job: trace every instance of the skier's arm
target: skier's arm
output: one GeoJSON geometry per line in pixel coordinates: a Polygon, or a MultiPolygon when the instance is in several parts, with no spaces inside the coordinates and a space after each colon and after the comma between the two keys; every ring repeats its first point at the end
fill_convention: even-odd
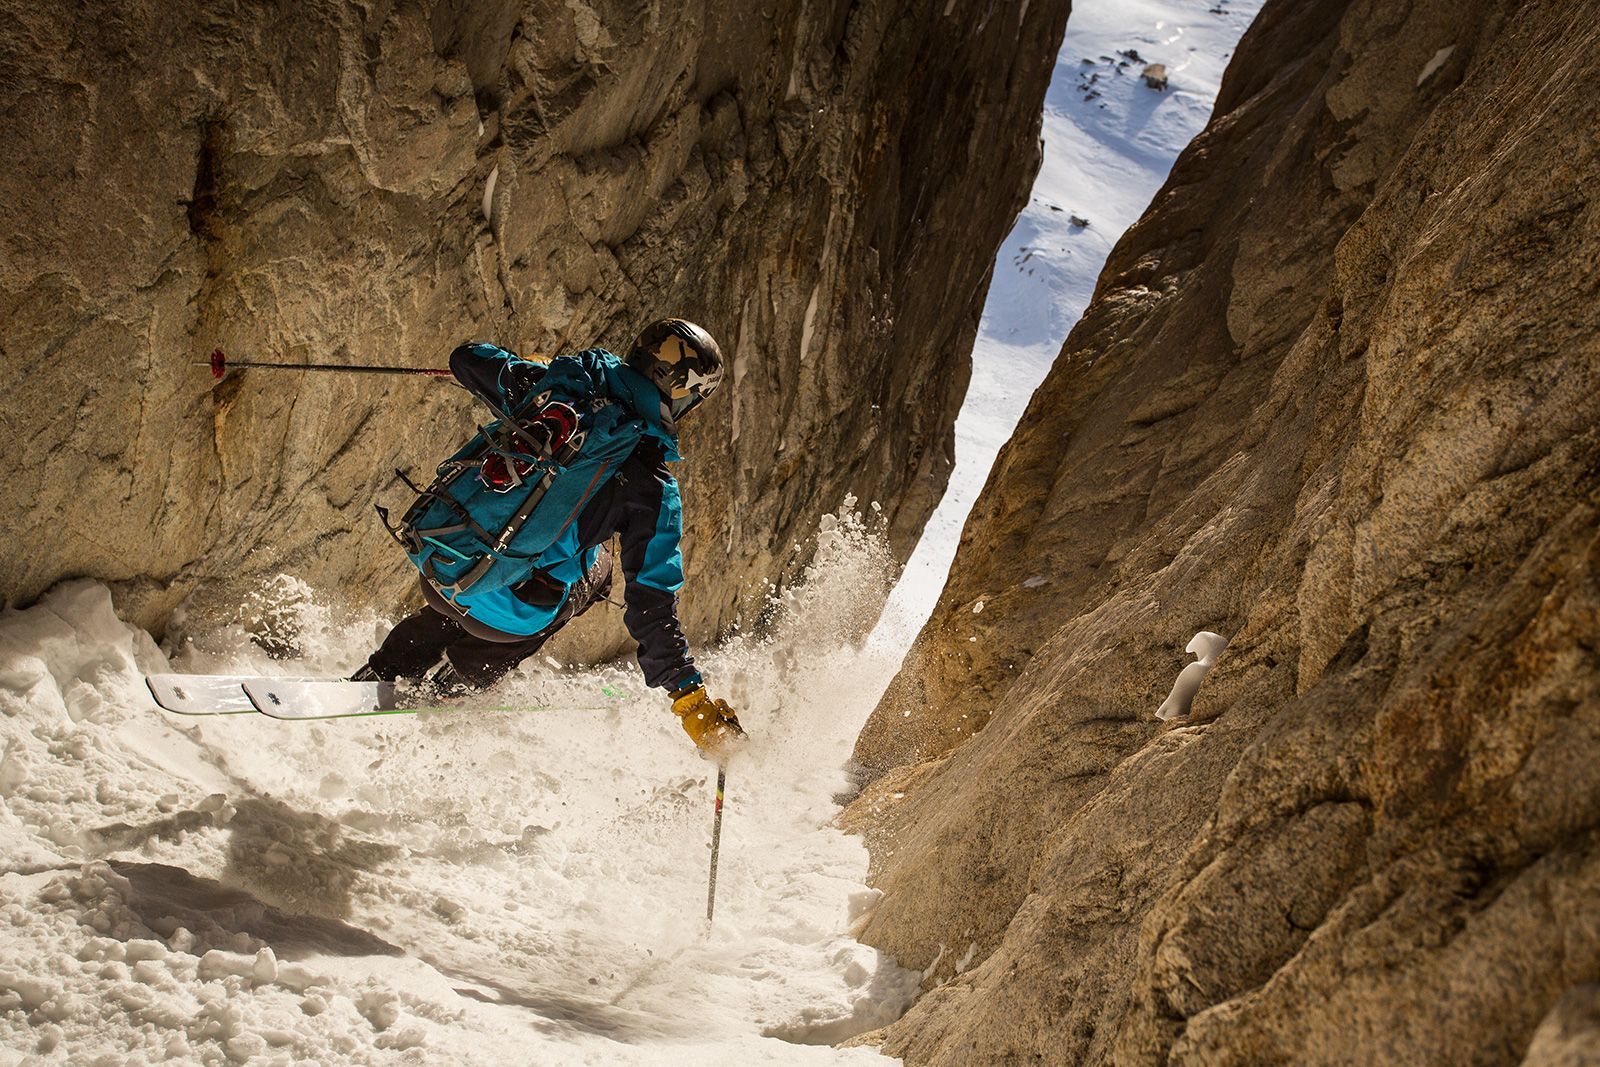
{"type": "Polygon", "coordinates": [[[648,685],[667,688],[673,697],[672,709],[697,747],[708,756],[724,760],[745,734],[732,708],[723,701],[710,699],[689,652],[676,611],[676,592],[683,582],[681,555],[681,510],[676,483],[659,458],[654,464],[636,464],[629,486],[640,485],[634,506],[627,509],[629,518],[622,533],[622,557],[625,580],[625,623],[639,644],[638,657],[648,685]]]}
{"type": "Polygon", "coordinates": [[[546,368],[540,364],[525,360],[493,345],[481,342],[470,342],[457,347],[450,355],[449,366],[453,375],[468,390],[496,407],[517,407],[536,387],[546,368]]]}
{"type": "Polygon", "coordinates": [[[677,483],[661,460],[652,465],[630,465],[628,487],[631,497],[621,533],[621,557],[625,581],[625,625],[638,644],[638,660],[648,685],[676,692],[699,684],[702,678],[695,667],[677,613],[677,592],[683,583],[681,548],[682,517],[677,483]]]}

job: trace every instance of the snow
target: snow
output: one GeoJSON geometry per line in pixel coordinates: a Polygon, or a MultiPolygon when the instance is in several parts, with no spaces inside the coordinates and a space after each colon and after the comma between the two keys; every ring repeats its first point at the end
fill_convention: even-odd
{"type": "MultiPolygon", "coordinates": [[[[1236,43],[1261,6],[1261,0],[1082,0],[1075,2],[1044,107],[1044,158],[1028,203],[998,255],[974,353],[971,385],[956,425],[956,464],[947,490],[891,598],[873,640],[884,647],[902,647],[928,617],[942,589],[966,519],[999,452],[1087,304],[1108,253],[1124,231],[1143,213],[1177,156],[1208,120],[1224,69],[1236,43]],[[1163,92],[1148,88],[1140,76],[1148,63],[1164,65],[1169,85],[1163,92]]],[[[1030,589],[1049,580],[1020,568],[1017,577],[1030,589]]]]}
{"type": "Polygon", "coordinates": [[[1454,52],[1456,46],[1453,44],[1438,50],[1421,70],[1414,85],[1420,87],[1441,68],[1454,52]]]}
{"type": "Polygon", "coordinates": [[[487,179],[481,203],[481,209],[485,222],[493,223],[493,199],[498,177],[498,164],[491,171],[487,179]]]}
{"type": "Polygon", "coordinates": [[[238,629],[169,659],[143,632],[116,619],[106,588],[86,581],[61,586],[33,608],[0,614],[0,730],[6,752],[0,824],[0,1047],[87,1062],[196,1061],[683,1064],[891,1062],[871,1050],[826,1047],[899,1017],[920,979],[849,935],[880,895],[864,886],[865,849],[832,826],[852,738],[895,664],[860,648],[894,568],[880,535],[851,513],[824,521],[810,579],[774,598],[774,636],[736,639],[703,659],[716,691],[735,702],[755,740],[729,770],[715,924],[703,922],[715,768],[699,759],[659,693],[644,691],[633,668],[569,671],[527,665],[493,696],[579,710],[391,717],[299,724],[242,714],[199,719],[156,711],[141,677],[170,669],[307,676],[352,669],[384,622],[338,612],[291,579],[273,583],[254,606],[298,657],[271,660],[238,629]],[[625,695],[594,711],[601,686],[625,695]]]}
{"type": "Polygon", "coordinates": [[[1187,665],[1180,671],[1168,696],[1155,713],[1158,720],[1185,720],[1189,716],[1193,699],[1205,677],[1215,664],[1217,657],[1227,648],[1227,639],[1212,631],[1199,631],[1190,641],[1185,651],[1198,657],[1196,662],[1187,665]]]}
{"type": "MultiPolygon", "coordinates": [[[[116,616],[104,586],[69,582],[29,609],[0,612],[0,1024],[0,1065],[37,1055],[70,1062],[696,1064],[893,1063],[872,1049],[828,1047],[899,1017],[923,978],[851,937],[882,894],[865,886],[866,850],[833,826],[851,744],[939,593],[964,519],[998,451],[1085,304],[1111,244],[1142,211],[1181,147],[1205,122],[1227,54],[1259,5],[1255,0],[1084,0],[1076,5],[1045,108],[1046,157],[1030,202],[1000,253],[957,434],[957,465],[947,494],[870,641],[895,566],[880,537],[881,511],[824,518],[807,580],[774,595],[772,629],[701,656],[715,693],[738,707],[754,741],[729,769],[715,924],[703,922],[715,769],[698,759],[659,694],[644,691],[632,666],[579,671],[533,662],[495,690],[496,703],[551,706],[551,710],[286,723],[251,714],[192,719],[155,710],[141,678],[166,671],[255,673],[292,677],[343,675],[361,661],[394,620],[347,610],[288,575],[259,590],[243,614],[281,658],[270,658],[242,625],[209,634],[205,646],[165,650],[116,616]],[[1169,72],[1165,91],[1148,89],[1139,74],[1157,62],[1169,72]]],[[[1032,589],[1051,580],[1021,565],[1017,577],[1032,589]]],[[[496,171],[485,186],[484,216],[492,217],[496,171]]],[[[971,942],[940,948],[973,961],[971,942]]]]}

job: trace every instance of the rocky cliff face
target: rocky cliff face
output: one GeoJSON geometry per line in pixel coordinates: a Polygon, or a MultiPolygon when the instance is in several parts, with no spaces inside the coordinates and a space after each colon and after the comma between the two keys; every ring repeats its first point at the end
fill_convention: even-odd
{"type": "Polygon", "coordinates": [[[369,511],[374,499],[404,500],[391,470],[429,471],[478,417],[461,392],[425,380],[242,373],[216,386],[194,361],[219,345],[235,358],[439,365],[456,342],[477,336],[529,353],[601,343],[620,349],[649,318],[681,313],[710,327],[732,359],[731,385],[687,434],[688,626],[701,637],[734,619],[742,597],[783,573],[786,552],[847,492],[882,501],[903,556],[942,488],[991,255],[1026,194],[1037,159],[1037,115],[1066,17],[1066,0],[1002,8],[975,22],[938,3],[594,3],[503,0],[499,3],[1,6],[0,100],[8,156],[0,169],[0,354],[8,384],[0,509],[14,518],[0,593],[24,603],[64,575],[113,581],[122,611],[156,626],[196,588],[220,601],[280,570],[381,603],[404,595],[412,579],[369,511]]]}
{"type": "Polygon", "coordinates": [[[1552,2],[1270,3],[1239,49],[1209,128],[1185,153],[1149,211],[1112,254],[1093,302],[1003,454],[967,527],[950,582],[909,663],[862,736],[857,755],[879,777],[849,812],[870,833],[882,899],[862,935],[930,976],[912,1012],[872,1038],[910,1063],[1507,1063],[1579,1061],[1600,1051],[1593,984],[1600,976],[1600,205],[1593,178],[1600,169],[1600,32],[1584,6],[1552,2]],[[1230,637],[1184,724],[1153,719],[1200,629],[1230,637]]]}

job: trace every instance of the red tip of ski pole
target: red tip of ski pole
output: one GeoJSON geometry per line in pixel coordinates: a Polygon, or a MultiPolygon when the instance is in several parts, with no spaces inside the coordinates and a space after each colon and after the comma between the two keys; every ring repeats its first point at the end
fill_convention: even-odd
{"type": "Polygon", "coordinates": [[[223,378],[225,373],[225,357],[222,349],[216,347],[211,354],[209,359],[211,372],[214,378],[219,380],[223,378]]]}

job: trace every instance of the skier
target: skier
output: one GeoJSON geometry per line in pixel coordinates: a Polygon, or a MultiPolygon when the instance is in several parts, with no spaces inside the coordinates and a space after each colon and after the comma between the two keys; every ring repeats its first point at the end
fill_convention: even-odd
{"type": "Polygon", "coordinates": [[[707,331],[685,320],[668,318],[643,329],[623,360],[598,347],[542,366],[485,343],[464,343],[450,355],[451,374],[501,418],[440,467],[441,478],[422,495],[394,533],[420,571],[425,607],[397,624],[352,680],[424,681],[446,696],[487,688],[544,645],[561,628],[609,595],[612,581],[611,536],[620,535],[626,626],[638,645],[638,661],[648,686],[666,688],[686,732],[702,751],[719,755],[745,734],[729,704],[709,698],[690,654],[675,607],[682,579],[680,490],[666,463],[678,459],[677,427],[717,386],[724,372],[720,348],[707,331]],[[519,500],[506,531],[490,550],[490,538],[459,540],[465,528],[484,534],[519,500]],[[530,557],[510,551],[524,535],[542,548],[530,557]]]}

